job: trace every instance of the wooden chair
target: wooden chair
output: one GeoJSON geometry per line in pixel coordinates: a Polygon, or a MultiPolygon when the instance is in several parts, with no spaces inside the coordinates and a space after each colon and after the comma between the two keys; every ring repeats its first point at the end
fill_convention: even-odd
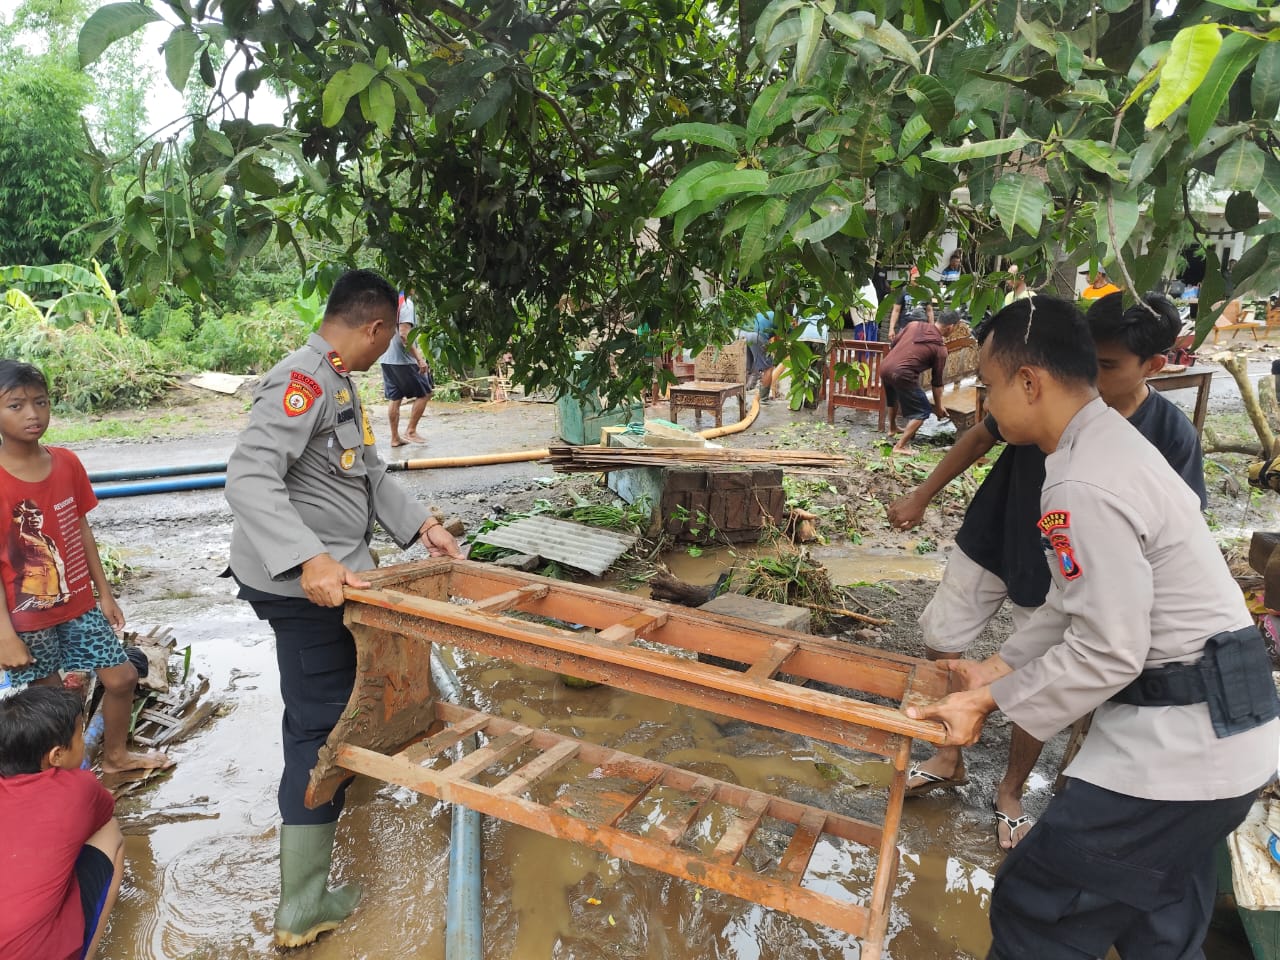
{"type": "Polygon", "coordinates": [[[1256,342],[1258,329],[1266,330],[1266,326],[1254,321],[1255,311],[1251,308],[1246,308],[1241,298],[1237,298],[1230,301],[1216,321],[1213,332],[1214,344],[1218,342],[1220,333],[1227,332],[1233,333],[1239,330],[1249,330],[1256,342]]]}
{"type": "Polygon", "coordinates": [[[740,340],[723,347],[706,349],[694,358],[694,378],[692,382],[675,385],[669,389],[669,419],[675,424],[681,408],[694,409],[696,422],[700,424],[703,411],[713,412],[717,428],[722,425],[724,402],[736,398],[739,408],[739,419],[745,419],[745,384],[747,372],[747,354],[745,341],[740,340]]]}
{"type": "Polygon", "coordinates": [[[827,423],[833,423],[837,407],[874,411],[878,413],[878,430],[883,432],[886,426],[887,412],[885,407],[883,389],[880,378],[880,364],[891,345],[883,342],[848,339],[833,339],[829,345],[826,371],[827,395],[827,423]],[[853,389],[835,375],[836,364],[856,363],[865,364],[869,371],[864,383],[853,389]]]}

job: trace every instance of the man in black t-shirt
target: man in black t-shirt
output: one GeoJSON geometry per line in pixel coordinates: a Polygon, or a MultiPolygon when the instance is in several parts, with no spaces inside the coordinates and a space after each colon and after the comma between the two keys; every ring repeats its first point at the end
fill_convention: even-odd
{"type": "MultiPolygon", "coordinates": [[[[929,659],[959,659],[1008,598],[1016,631],[1044,601],[1051,581],[1036,523],[1040,515],[1040,495],[1045,476],[1045,456],[1037,447],[1007,445],[971,501],[937,592],[919,620],[929,659]]],[[[1106,403],[1126,417],[1161,453],[1198,496],[1203,510],[1207,504],[1200,439],[1186,415],[1145,382],[1164,366],[1165,354],[1181,328],[1176,309],[1165,297],[1149,296],[1144,303],[1124,310],[1121,293],[1097,300],[1087,314],[1099,361],[1098,389],[1106,403]]],[[[933,497],[1002,439],[995,421],[989,417],[960,438],[924,483],[889,507],[890,524],[905,529],[918,524],[933,497]]],[[[1000,846],[1010,849],[1027,833],[1033,821],[1022,812],[1021,794],[1043,744],[1015,726],[1012,734],[1008,766],[993,803],[1000,846]]],[[[961,750],[942,746],[932,758],[913,768],[906,793],[910,796],[967,783],[961,750]]]]}

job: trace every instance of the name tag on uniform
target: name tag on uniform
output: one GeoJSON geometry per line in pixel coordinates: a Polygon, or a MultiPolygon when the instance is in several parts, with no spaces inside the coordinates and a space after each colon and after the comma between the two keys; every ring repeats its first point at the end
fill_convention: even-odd
{"type": "Polygon", "coordinates": [[[354,421],[355,417],[354,408],[350,407],[338,410],[336,421],[339,424],[341,424],[354,421]]]}

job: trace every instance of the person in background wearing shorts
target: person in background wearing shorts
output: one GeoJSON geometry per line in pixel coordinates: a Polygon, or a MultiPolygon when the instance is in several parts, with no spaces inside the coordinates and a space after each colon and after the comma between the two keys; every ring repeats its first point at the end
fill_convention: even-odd
{"type": "Polygon", "coordinates": [[[123,629],[126,620],[111,592],[86,515],[98,503],[80,460],[69,450],[39,443],[49,424],[50,404],[46,379],[34,365],[0,359],[0,517],[10,522],[0,553],[0,574],[6,594],[5,610],[0,613],[0,669],[8,669],[13,685],[62,684],[61,671],[95,671],[103,688],[102,711],[104,727],[101,769],[107,773],[166,767],[172,763],[162,751],[129,752],[127,744],[134,693],[139,676],[115,631],[123,629]]]}
{"type": "Polygon", "coordinates": [[[124,862],[124,837],[113,815],[114,800],[89,771],[81,769],[85,751],[83,732],[83,703],[76,693],[56,687],[32,686],[0,701],[0,851],[0,956],[8,960],[92,960],[121,885],[124,862]]]}
{"type": "Polygon", "coordinates": [[[394,448],[408,444],[425,445],[426,441],[416,430],[434,391],[434,383],[430,368],[417,344],[410,343],[409,335],[416,323],[414,302],[412,298],[414,291],[410,289],[399,306],[397,331],[385,353],[379,359],[383,379],[384,397],[389,401],[388,414],[391,434],[390,445],[394,448]],[[402,438],[399,431],[401,402],[405,399],[412,399],[408,428],[402,438]]]}
{"type": "Polygon", "coordinates": [[[937,317],[936,323],[920,321],[906,324],[881,362],[880,371],[888,414],[890,434],[898,433],[897,417],[900,413],[908,422],[893,449],[893,453],[911,453],[910,441],[932,411],[941,419],[946,417],[941,405],[942,381],[947,355],[946,338],[960,318],[956,311],[945,311],[937,317]],[[920,385],[920,377],[925,370],[932,370],[933,407],[920,385]]]}

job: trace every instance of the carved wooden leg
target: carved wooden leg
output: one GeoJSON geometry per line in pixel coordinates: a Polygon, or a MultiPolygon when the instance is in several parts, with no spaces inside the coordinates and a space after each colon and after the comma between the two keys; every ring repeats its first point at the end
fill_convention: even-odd
{"type": "Polygon", "coordinates": [[[347,623],[355,639],[357,651],[357,674],[353,691],[346,710],[321,749],[309,783],[305,802],[310,808],[329,801],[343,781],[350,778],[351,773],[335,763],[336,752],[343,743],[359,746],[383,753],[393,753],[423,736],[434,720],[434,689],[430,674],[430,644],[391,632],[352,623],[349,606],[347,623]]]}

